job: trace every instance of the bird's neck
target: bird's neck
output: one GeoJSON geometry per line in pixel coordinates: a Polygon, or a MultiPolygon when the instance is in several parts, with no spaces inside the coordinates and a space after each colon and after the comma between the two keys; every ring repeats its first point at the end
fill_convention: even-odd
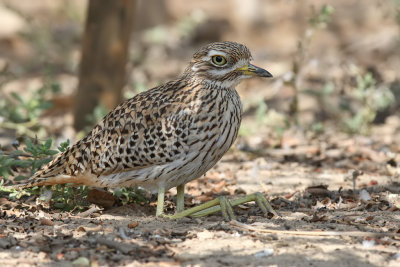
{"type": "Polygon", "coordinates": [[[216,80],[203,79],[201,83],[206,87],[209,88],[225,90],[235,90],[236,86],[238,85],[239,81],[235,80],[226,80],[222,81],[216,80]]]}
{"type": "Polygon", "coordinates": [[[235,90],[236,86],[239,84],[240,80],[222,80],[224,81],[218,80],[213,80],[206,77],[201,77],[194,75],[192,75],[186,79],[191,84],[195,84],[200,85],[204,88],[207,89],[228,90],[235,90]]]}

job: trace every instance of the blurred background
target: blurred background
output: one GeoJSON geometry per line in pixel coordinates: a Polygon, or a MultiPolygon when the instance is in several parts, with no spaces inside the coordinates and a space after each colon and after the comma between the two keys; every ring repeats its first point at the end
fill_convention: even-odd
{"type": "Polygon", "coordinates": [[[68,139],[73,142],[82,137],[111,109],[124,99],[175,78],[182,72],[194,52],[203,45],[214,41],[227,40],[243,43],[252,51],[255,64],[269,70],[275,77],[268,80],[254,79],[244,82],[238,87],[244,106],[245,115],[236,148],[257,155],[270,154],[272,149],[307,147],[307,153],[316,153],[308,144],[317,142],[318,146],[336,146],[342,139],[365,136],[361,143],[381,142],[379,149],[392,152],[399,151],[398,141],[400,125],[399,115],[400,87],[399,72],[400,66],[400,0],[278,1],[249,0],[157,1],[132,0],[104,2],[75,0],[12,1],[2,0],[0,7],[0,144],[3,150],[11,150],[27,137],[42,141],[52,138],[58,144],[68,139]]]}
{"type": "MultiPolygon", "coordinates": [[[[96,266],[124,265],[135,266],[176,266],[180,265],[217,266],[399,266],[399,242],[394,233],[399,233],[400,185],[400,0],[204,0],[198,1],[176,0],[56,0],[0,0],[0,262],[8,266],[63,265],[96,266]],[[223,40],[234,41],[244,44],[251,50],[255,64],[270,71],[275,78],[246,80],[237,88],[245,108],[238,139],[226,155],[207,174],[185,185],[185,207],[190,207],[220,196],[235,198],[256,192],[264,193],[282,217],[268,217],[255,205],[240,205],[235,210],[239,221],[257,227],[261,231],[234,230],[233,224],[220,224],[220,215],[203,219],[170,221],[154,219],[157,198],[137,188],[117,188],[110,192],[85,187],[57,186],[16,190],[5,186],[27,179],[54,156],[87,134],[97,122],[120,102],[138,93],[176,78],[184,69],[197,49],[208,43],[223,40]],[[361,231],[357,237],[341,236],[317,238],[304,236],[261,234],[264,229],[334,231],[361,231]],[[394,234],[369,237],[367,231],[394,234]],[[114,243],[100,242],[97,235],[114,243]]],[[[165,211],[171,215],[175,210],[175,188],[166,193],[165,211]]]]}

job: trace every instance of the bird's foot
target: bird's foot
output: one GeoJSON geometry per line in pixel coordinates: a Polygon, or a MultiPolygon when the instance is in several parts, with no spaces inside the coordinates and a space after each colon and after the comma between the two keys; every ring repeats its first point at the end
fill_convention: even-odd
{"type": "Polygon", "coordinates": [[[160,216],[164,218],[173,219],[177,219],[190,216],[193,217],[201,217],[209,215],[219,211],[221,211],[224,219],[228,221],[236,219],[232,207],[252,201],[253,201],[260,207],[262,211],[266,214],[270,212],[276,216],[280,216],[279,213],[274,210],[264,195],[258,192],[246,196],[229,202],[226,197],[222,196],[192,208],[183,211],[184,205],[184,187],[185,186],[181,185],[177,187],[178,192],[177,197],[177,212],[173,215],[168,215],[164,214],[164,199],[165,189],[161,186],[158,191],[158,196],[157,209],[156,216],[160,216]]]}
{"type": "MultiPolygon", "coordinates": [[[[251,201],[255,201],[255,202],[266,215],[269,211],[270,212],[276,216],[280,216],[280,214],[274,210],[269,202],[265,197],[264,195],[258,192],[257,192],[235,200],[231,201],[230,204],[231,207],[246,203],[251,201]]],[[[212,214],[221,210],[221,206],[214,206],[207,208],[190,215],[190,216],[195,217],[201,217],[206,216],[212,214]]]]}
{"type": "Polygon", "coordinates": [[[189,216],[198,217],[206,216],[207,215],[218,211],[222,211],[221,212],[225,220],[229,221],[231,220],[235,220],[236,218],[233,211],[232,207],[229,201],[223,196],[222,196],[215,199],[194,207],[189,209],[178,212],[173,215],[162,215],[163,217],[171,219],[177,219],[189,216]],[[197,216],[198,213],[202,213],[207,211],[211,209],[215,209],[215,211],[199,216],[197,216]]]}

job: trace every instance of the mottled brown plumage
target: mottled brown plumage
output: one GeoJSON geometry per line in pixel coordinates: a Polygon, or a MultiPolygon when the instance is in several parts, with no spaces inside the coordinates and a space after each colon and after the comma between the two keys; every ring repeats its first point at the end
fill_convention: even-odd
{"type": "Polygon", "coordinates": [[[59,155],[35,174],[23,187],[69,183],[81,184],[98,187],[115,187],[136,185],[155,191],[160,188],[167,189],[184,184],[199,177],[216,164],[232,145],[237,136],[242,116],[242,104],[234,87],[243,79],[253,76],[270,77],[268,72],[250,64],[251,54],[245,46],[232,42],[220,42],[207,45],[195,53],[189,65],[180,77],[165,84],[139,94],[116,107],[81,140],[59,155]]]}

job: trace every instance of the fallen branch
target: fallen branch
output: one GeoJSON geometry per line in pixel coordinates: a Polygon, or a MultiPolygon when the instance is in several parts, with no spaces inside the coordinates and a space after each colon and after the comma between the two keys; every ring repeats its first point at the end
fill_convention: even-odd
{"type": "Polygon", "coordinates": [[[99,236],[96,238],[97,243],[104,245],[108,247],[113,248],[125,254],[128,254],[132,251],[134,251],[138,249],[138,247],[130,244],[117,242],[117,241],[107,239],[103,237],[99,236]]]}
{"type": "Polygon", "coordinates": [[[243,229],[254,232],[277,234],[293,235],[302,236],[342,236],[365,237],[389,236],[395,236],[400,237],[400,234],[396,233],[377,233],[371,232],[349,231],[343,231],[345,232],[337,231],[294,231],[282,230],[266,229],[262,229],[236,221],[236,220],[229,221],[231,226],[238,228],[243,229]]]}
{"type": "Polygon", "coordinates": [[[78,213],[77,216],[82,217],[87,217],[94,213],[103,210],[97,206],[94,206],[89,209],[83,212],[78,213]]]}

